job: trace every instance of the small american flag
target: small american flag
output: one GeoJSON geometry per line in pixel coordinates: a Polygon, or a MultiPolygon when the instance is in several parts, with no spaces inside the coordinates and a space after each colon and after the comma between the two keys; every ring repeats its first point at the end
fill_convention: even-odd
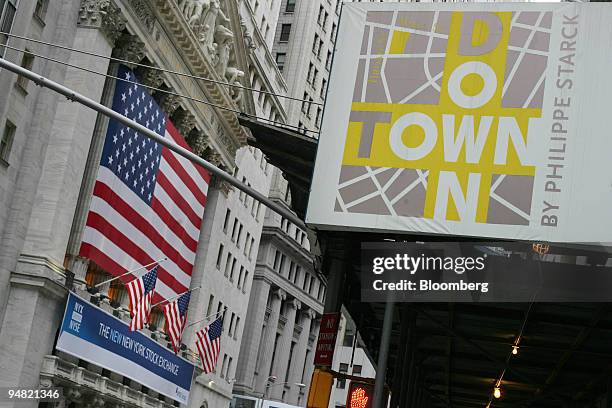
{"type": "Polygon", "coordinates": [[[166,329],[171,341],[175,353],[177,353],[181,346],[182,342],[181,340],[186,321],[186,316],[191,293],[189,292],[182,295],[178,298],[164,305],[163,310],[166,322],[166,329]]]}
{"type": "Polygon", "coordinates": [[[126,285],[130,302],[130,309],[132,317],[130,327],[130,331],[141,330],[147,322],[148,324],[151,308],[151,301],[155,292],[155,288],[157,280],[157,273],[158,267],[156,266],[150,271],[140,277],[135,278],[126,285]]]}
{"type": "Polygon", "coordinates": [[[196,333],[197,338],[196,340],[196,344],[202,363],[204,373],[210,373],[214,371],[217,360],[220,353],[221,343],[221,338],[223,323],[223,317],[221,316],[208,326],[196,333]]]}
{"type": "MultiPolygon", "coordinates": [[[[157,303],[179,295],[189,289],[210,178],[210,174],[188,160],[115,120],[110,119],[86,224],[83,234],[80,255],[90,259],[108,272],[116,276],[167,257],[160,265],[158,273],[159,278],[153,301],[157,303]]],[[[188,149],[185,141],[146,89],[139,85],[117,80],[113,101],[113,110],[139,123],[181,146],[188,149]]],[[[135,74],[122,64],[117,71],[119,77],[136,83],[135,74]]]]}

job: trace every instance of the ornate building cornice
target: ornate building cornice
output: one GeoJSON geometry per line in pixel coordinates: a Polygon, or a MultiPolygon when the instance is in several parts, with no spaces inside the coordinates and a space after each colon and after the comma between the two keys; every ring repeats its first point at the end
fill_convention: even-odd
{"type": "MultiPolygon", "coordinates": [[[[157,12],[160,17],[160,22],[167,28],[167,32],[173,36],[173,42],[195,75],[213,79],[219,81],[238,80],[244,76],[244,72],[230,65],[231,59],[230,51],[233,46],[227,42],[232,31],[227,27],[232,27],[228,19],[221,11],[212,9],[215,4],[218,9],[221,4],[216,0],[211,1],[211,10],[200,10],[186,9],[189,4],[198,2],[191,0],[154,0],[157,12]],[[217,15],[207,14],[208,11],[217,15]]],[[[201,86],[209,101],[217,105],[227,106],[230,110],[222,109],[216,109],[218,117],[223,123],[223,132],[219,135],[219,139],[226,151],[232,164],[237,149],[241,146],[246,145],[247,133],[240,125],[236,113],[231,110],[236,110],[240,98],[235,92],[231,93],[227,86],[218,83],[208,82],[202,82],[201,86]]]]}
{"type": "Polygon", "coordinates": [[[113,46],[117,40],[121,35],[126,25],[126,19],[123,15],[119,7],[111,0],[82,0],[77,23],[79,27],[99,28],[113,46]]]}

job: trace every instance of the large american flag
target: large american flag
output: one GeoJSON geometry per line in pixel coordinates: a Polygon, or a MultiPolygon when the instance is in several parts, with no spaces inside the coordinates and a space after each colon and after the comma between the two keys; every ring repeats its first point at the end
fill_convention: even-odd
{"type": "Polygon", "coordinates": [[[190,294],[189,292],[182,295],[173,301],[166,303],[163,309],[166,322],[166,329],[171,341],[175,353],[178,353],[182,343],[182,335],[185,325],[188,306],[190,298],[190,294]]]}
{"type": "Polygon", "coordinates": [[[214,371],[217,360],[220,353],[221,345],[221,337],[223,325],[223,317],[221,316],[208,326],[196,333],[196,346],[198,350],[202,364],[204,373],[210,373],[214,371]]]}
{"type": "MultiPolygon", "coordinates": [[[[114,120],[110,119],[86,225],[84,230],[80,255],[89,258],[108,272],[115,276],[167,257],[159,266],[157,284],[153,301],[157,303],[175,296],[189,289],[206,198],[210,176],[206,171],[168,149],[114,120]]],[[[113,99],[113,110],[132,119],[187,149],[187,144],[144,87],[124,81],[117,81],[113,99]]],[[[118,77],[131,81],[136,81],[134,73],[125,66],[119,66],[118,77]]],[[[132,275],[127,275],[125,281],[132,279],[132,275]]]]}
{"type": "Polygon", "coordinates": [[[126,285],[130,302],[130,308],[132,319],[130,325],[130,331],[141,330],[149,321],[151,306],[151,302],[155,292],[155,288],[157,280],[157,274],[158,268],[157,266],[142,276],[132,280],[126,285]]]}

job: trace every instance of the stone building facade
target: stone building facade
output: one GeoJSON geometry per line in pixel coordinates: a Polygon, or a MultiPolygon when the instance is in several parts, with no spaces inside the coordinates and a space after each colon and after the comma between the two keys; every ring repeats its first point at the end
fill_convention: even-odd
{"type": "MultiPolygon", "coordinates": [[[[108,272],[77,256],[107,126],[108,118],[4,70],[0,75],[0,135],[0,331],[0,386],[31,386],[56,384],[66,386],[66,406],[87,406],[158,407],[175,405],[172,401],[113,372],[53,350],[65,303],[68,285],[73,279],[78,292],[86,283],[97,283],[109,277],[108,272]]],[[[9,0],[1,3],[2,31],[89,52],[85,54],[11,37],[0,37],[0,43],[27,50],[26,54],[10,49],[3,50],[4,57],[109,106],[118,64],[107,58],[121,58],[136,74],[141,83],[150,87],[153,96],[196,153],[262,192],[268,192],[273,173],[259,152],[245,146],[247,133],[238,123],[237,112],[256,113],[255,103],[251,93],[227,83],[249,87],[249,52],[237,0],[9,0]],[[137,65],[142,64],[190,74],[182,76],[137,65]],[[41,58],[47,56],[76,67],[41,58]],[[102,75],[81,70],[85,67],[102,75]]],[[[264,207],[212,177],[191,285],[204,287],[192,295],[188,314],[190,323],[221,310],[225,315],[222,349],[215,373],[207,375],[196,369],[189,407],[228,407],[247,316],[247,306],[255,272],[259,241],[265,218],[264,207]]],[[[117,285],[107,285],[101,290],[124,306],[112,309],[108,301],[100,306],[127,320],[125,290],[117,285]]],[[[153,328],[143,330],[165,346],[167,342],[154,326],[163,327],[163,317],[156,311],[153,328]]],[[[196,325],[186,331],[183,342],[193,350],[193,331],[201,326],[196,325]]],[[[197,363],[189,349],[182,354],[197,363]]]]}
{"type": "MultiPolygon", "coordinates": [[[[267,209],[247,315],[247,322],[242,343],[234,392],[239,400],[241,395],[267,401],[276,401],[295,406],[305,406],[314,364],[314,350],[326,293],[326,281],[316,270],[307,233],[279,215],[267,209]]],[[[287,192],[287,184],[279,170],[275,168],[268,197],[289,208],[290,198],[287,192]]]]}

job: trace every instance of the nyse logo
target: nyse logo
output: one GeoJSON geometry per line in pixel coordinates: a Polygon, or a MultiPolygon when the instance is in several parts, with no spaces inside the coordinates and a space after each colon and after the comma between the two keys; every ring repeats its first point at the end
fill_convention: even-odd
{"type": "Polygon", "coordinates": [[[73,331],[77,333],[80,331],[80,328],[82,320],[83,309],[83,305],[77,302],[75,302],[73,311],[72,312],[71,319],[69,323],[69,328],[73,331]]]}
{"type": "Polygon", "coordinates": [[[390,12],[368,12],[362,42],[335,209],[335,211],[497,224],[529,225],[535,171],[534,158],[529,142],[541,116],[552,18],[552,12],[390,12]]]}

